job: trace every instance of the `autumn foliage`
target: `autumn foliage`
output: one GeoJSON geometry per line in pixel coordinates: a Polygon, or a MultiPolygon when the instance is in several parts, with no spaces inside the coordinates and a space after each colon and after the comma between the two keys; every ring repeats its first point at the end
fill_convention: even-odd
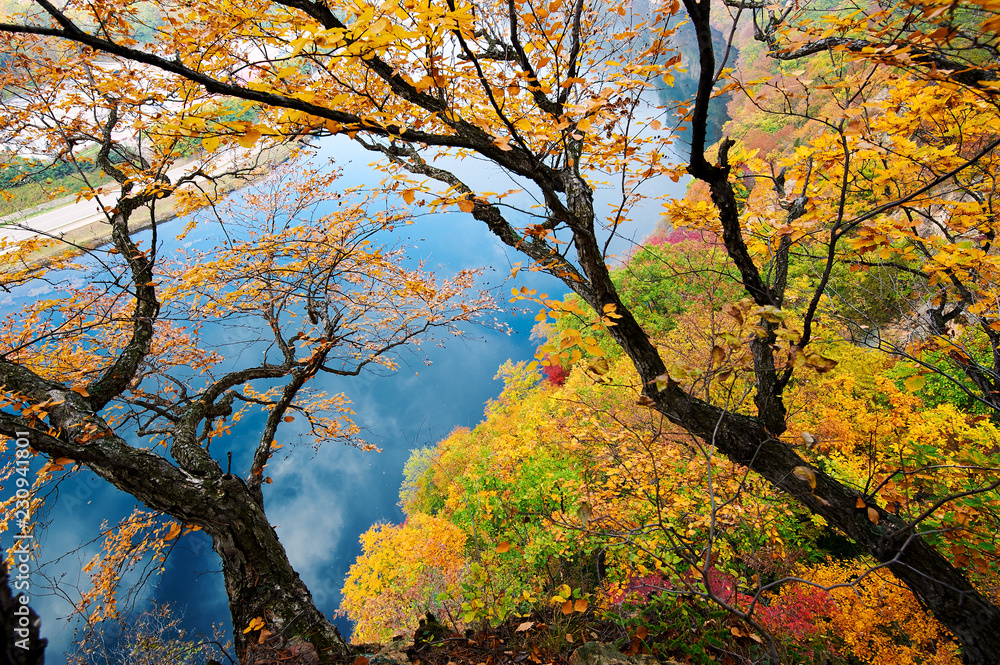
{"type": "MultiPolygon", "coordinates": [[[[415,518],[449,524],[465,536],[464,557],[446,598],[467,604],[484,596],[494,605],[474,617],[496,620],[558,595],[560,584],[576,588],[595,605],[637,626],[677,613],[688,601],[707,618],[721,605],[747,621],[724,629],[729,646],[749,655],[771,637],[787,658],[872,663],[959,662],[957,645],[949,635],[887,571],[878,568],[821,520],[797,510],[740,466],[731,464],[642,406],[635,376],[626,360],[589,357],[576,362],[564,385],[543,381],[523,364],[505,366],[506,388],[474,430],[459,429],[432,449],[419,450],[408,465],[402,504],[409,517],[402,527],[378,526],[362,538],[366,554],[356,562],[344,591],[344,610],[358,625],[357,640],[398,630],[400,617],[375,610],[371,586],[361,588],[353,579],[378,577],[380,570],[408,571],[392,579],[424,588],[418,572],[438,564],[411,525],[415,518]],[[415,534],[404,555],[400,544],[384,534],[415,534]],[[505,580],[498,595],[483,594],[492,579],[505,580]]],[[[913,518],[936,498],[976,487],[983,469],[995,464],[997,433],[991,421],[962,413],[947,403],[928,406],[920,390],[905,386],[908,364],[873,350],[831,342],[832,369],[821,365],[796,384],[788,402],[793,414],[787,439],[805,455],[865,492],[869,502],[913,518]]],[[[740,310],[724,313],[704,306],[717,287],[707,286],[696,302],[681,306],[655,340],[687,383],[730,401],[732,409],[747,409],[748,390],[738,368],[728,378],[708,380],[714,366],[738,366],[737,350],[725,346],[722,359],[707,340],[740,334],[740,310]]],[[[945,549],[987,592],[996,593],[1000,564],[992,542],[997,496],[973,494],[927,520],[945,549]]],[[[677,654],[678,643],[665,628],[645,641],[653,653],[677,654]]],[[[436,606],[424,597],[405,625],[414,626],[421,612],[436,606]]],[[[719,635],[700,634],[706,654],[719,635]]],[[[454,565],[456,552],[444,556],[439,565],[454,565]]],[[[456,629],[466,625],[448,611],[456,629]]],[[[624,267],[623,280],[638,269],[624,267]]],[[[665,261],[660,274],[674,269],[665,261]]]]}
{"type": "MultiPolygon", "coordinates": [[[[302,418],[312,439],[358,441],[347,397],[312,391],[315,376],[394,368],[397,350],[476,319],[495,305],[469,270],[443,280],[404,262],[391,234],[411,219],[401,205],[470,215],[520,258],[510,268],[545,272],[574,294],[566,299],[515,283],[510,294],[521,306],[539,306],[541,371],[564,380],[538,386],[538,365],[502,366],[507,386],[475,430],[459,430],[411,463],[403,493],[407,525],[375,527],[344,596],[364,635],[383,635],[427,608],[447,613],[454,627],[494,622],[546,603],[567,618],[602,611],[622,626],[625,649],[706,662],[717,659],[913,661],[961,657],[970,665],[988,665],[1000,650],[997,586],[997,417],[1000,412],[1000,320],[997,247],[998,8],[994,1],[902,0],[896,4],[680,0],[668,3],[269,0],[125,3],[36,0],[2,18],[0,137],[12,150],[0,159],[24,176],[18,150],[107,175],[118,189],[84,183],[80,197],[110,199],[101,212],[113,245],[95,252],[100,271],[0,322],[0,430],[9,437],[26,430],[51,464],[31,484],[36,502],[50,474],[79,463],[173,521],[141,516],[152,557],[186,525],[201,526],[221,556],[239,656],[294,633],[325,660],[349,650],[296,574],[263,509],[268,464],[282,445],[283,424],[302,418]],[[254,150],[295,138],[343,135],[380,158],[386,179],[363,190],[330,192],[334,173],[324,165],[268,180],[271,190],[247,197],[253,216],[219,202],[222,175],[260,174],[254,150]],[[173,261],[159,254],[157,205],[164,198],[180,213],[206,207],[223,223],[217,248],[173,261]],[[662,198],[664,231],[614,271],[608,248],[661,181],[697,180],[688,198],[662,198]],[[263,359],[225,358],[211,334],[247,322],[263,359]],[[477,187],[458,163],[483,158],[513,185],[477,187]],[[735,121],[710,145],[710,111],[726,99],[735,121]],[[136,244],[129,232],[140,210],[155,231],[150,247],[136,244]],[[243,455],[235,472],[214,441],[239,441],[243,455]],[[232,429],[252,410],[265,422],[251,438],[232,429]],[[681,78],[694,90],[671,101],[654,93],[681,78]],[[896,584],[908,589],[887,612],[872,607],[896,584]],[[200,150],[190,170],[174,166],[200,150]]],[[[125,528],[91,570],[104,597],[140,535],[125,528]]],[[[3,288],[31,287],[54,274],[26,266],[32,241],[1,255],[3,288]]],[[[113,602],[87,597],[96,612],[112,614],[113,602]]]]}
{"type": "Polygon", "coordinates": [[[457,616],[458,609],[451,600],[437,600],[440,595],[449,596],[456,592],[465,568],[465,533],[450,522],[427,514],[415,513],[402,525],[375,525],[361,537],[362,553],[346,580],[341,611],[356,619],[352,640],[360,642],[386,642],[416,625],[428,610],[440,616],[457,616]]]}

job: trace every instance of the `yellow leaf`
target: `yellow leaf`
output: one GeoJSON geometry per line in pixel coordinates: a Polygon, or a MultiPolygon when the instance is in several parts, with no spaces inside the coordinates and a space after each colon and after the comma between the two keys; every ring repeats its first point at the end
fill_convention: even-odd
{"type": "Polygon", "coordinates": [[[164,537],[164,540],[171,540],[179,536],[182,530],[182,526],[178,523],[174,522],[171,525],[167,533],[164,537]]]}
{"type": "Polygon", "coordinates": [[[409,205],[413,203],[415,199],[415,194],[413,189],[407,189],[402,192],[402,197],[405,203],[409,205]]]}
{"type": "Polygon", "coordinates": [[[583,501],[579,506],[577,512],[578,516],[586,529],[592,519],[592,508],[588,501],[583,501]]]}
{"type": "Polygon", "coordinates": [[[203,149],[209,152],[213,152],[217,149],[221,142],[221,136],[215,135],[217,136],[209,136],[202,138],[202,145],[203,149]]]}
{"type": "Polygon", "coordinates": [[[606,374],[610,371],[610,367],[606,358],[599,358],[590,364],[590,369],[595,373],[602,376],[606,374]]]}
{"type": "Polygon", "coordinates": [[[907,391],[914,392],[920,390],[925,385],[926,379],[924,375],[917,374],[904,380],[904,385],[907,391]]]}
{"type": "Polygon", "coordinates": [[[838,364],[835,360],[816,354],[810,354],[808,358],[807,364],[815,369],[818,373],[823,374],[833,369],[838,364]]]}
{"type": "Polygon", "coordinates": [[[811,489],[816,489],[816,476],[813,470],[804,466],[798,466],[793,469],[793,475],[797,478],[808,483],[811,489]]]}

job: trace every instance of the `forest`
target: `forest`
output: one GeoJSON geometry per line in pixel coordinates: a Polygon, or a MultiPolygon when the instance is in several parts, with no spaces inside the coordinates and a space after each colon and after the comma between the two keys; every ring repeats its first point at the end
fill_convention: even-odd
{"type": "Polygon", "coordinates": [[[10,585],[22,600],[0,596],[13,662],[39,662],[47,625],[11,607],[35,604],[30,564],[56,539],[45,527],[65,506],[73,478],[87,473],[131,498],[135,510],[102,526],[99,551],[70,584],[49,580],[83,627],[68,663],[273,663],[586,664],[586,654],[610,644],[611,662],[916,664],[995,664],[1000,653],[1000,292],[993,291],[1000,108],[1000,6],[991,0],[783,1],[399,0],[5,0],[0,8],[0,163],[4,198],[26,212],[0,221],[0,287],[19,302],[0,319],[0,432],[5,438],[2,509],[10,585]],[[343,584],[337,615],[319,606],[266,500],[295,479],[280,463],[305,449],[318,460],[339,445],[376,450],[342,385],[398,371],[407,359],[492,326],[511,307],[535,312],[536,358],[502,364],[503,391],[488,403],[481,422],[412,452],[399,491],[403,522],[372,524],[343,584]],[[230,628],[193,640],[169,609],[142,610],[131,580],[166,575],[168,558],[203,537],[225,586],[230,628]],[[441,274],[410,253],[402,234],[443,212],[473,220],[507,250],[508,260],[441,274]],[[344,165],[292,160],[281,167],[265,156],[277,146],[298,155],[328,137],[347,137],[377,165],[379,181],[344,186],[344,165]],[[35,223],[39,196],[100,206],[92,243],[35,223]],[[623,256],[611,244],[652,215],[657,230],[623,256]],[[553,296],[521,280],[541,274],[563,291],[553,296]],[[176,250],[165,238],[168,219],[183,220],[176,250]],[[501,293],[485,284],[487,271],[509,275],[501,293]],[[257,184],[237,197],[225,193],[248,178],[257,184]],[[212,226],[211,247],[191,242],[212,226]],[[686,182],[683,197],[663,193],[686,182]]]}

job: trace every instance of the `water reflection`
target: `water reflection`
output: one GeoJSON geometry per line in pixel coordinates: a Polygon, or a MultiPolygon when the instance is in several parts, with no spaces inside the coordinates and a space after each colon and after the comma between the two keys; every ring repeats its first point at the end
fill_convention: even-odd
{"type": "MultiPolygon", "coordinates": [[[[520,316],[511,308],[501,318],[511,329],[510,335],[485,327],[469,327],[467,338],[447,340],[447,349],[428,345],[423,353],[404,356],[398,373],[347,378],[322,375],[316,387],[330,393],[347,392],[366,439],[383,449],[379,454],[335,444],[314,448],[308,445],[286,446],[287,456],[274,458],[267,470],[275,483],[265,486],[267,512],[296,568],[324,612],[331,615],[339,604],[339,592],[348,568],[359,552],[358,536],[376,521],[399,522],[403,517],[396,504],[404,464],[412,448],[432,444],[458,426],[473,427],[480,421],[485,403],[499,393],[502,384],[493,377],[504,360],[532,358],[534,344],[529,338],[535,312],[520,316]]],[[[506,303],[511,265],[525,260],[503,247],[484,226],[469,215],[457,213],[420,215],[416,224],[396,232],[414,262],[419,260],[442,277],[465,268],[488,266],[483,285],[498,289],[498,300],[506,303]]],[[[223,623],[227,632],[229,617],[219,566],[206,535],[194,532],[181,539],[156,582],[144,592],[151,599],[176,603],[186,616],[186,628],[207,633],[213,623],[223,623]]],[[[51,561],[95,535],[103,520],[113,523],[130,512],[135,501],[85,471],[63,482],[43,548],[44,560],[51,561]]],[[[339,187],[368,184],[382,177],[368,165],[373,158],[350,141],[332,138],[319,143],[317,161],[333,157],[343,172],[339,187]]],[[[52,595],[31,598],[43,620],[43,635],[50,639],[49,663],[60,663],[72,640],[73,625],[59,620],[71,609],[65,599],[52,595]]],[[[175,238],[183,223],[175,221],[162,226],[158,235],[161,257],[212,247],[220,233],[217,223],[204,223],[181,242],[175,238]]],[[[255,410],[234,427],[233,436],[211,452],[220,460],[232,449],[235,468],[245,468],[265,416],[255,410]]],[[[87,588],[79,569],[99,550],[100,542],[86,545],[69,556],[49,564],[45,574],[64,585],[87,588]]],[[[612,243],[612,252],[624,254],[656,225],[656,203],[632,215],[638,221],[622,229],[626,235],[612,243]]],[[[479,162],[467,161],[460,168],[470,186],[499,191],[516,187],[496,170],[479,162]]],[[[521,272],[515,284],[561,296],[566,288],[545,275],[521,272]]],[[[0,304],[4,312],[16,311],[22,303],[39,295],[35,288],[14,294],[0,304]]],[[[281,437],[293,440],[305,424],[284,424],[281,437]]],[[[615,203],[599,193],[598,206],[615,203]]],[[[511,204],[530,205],[529,198],[511,200],[511,204]]],[[[148,232],[139,236],[147,247],[152,239],[148,232]]],[[[65,274],[64,283],[80,278],[65,274]]],[[[678,184],[673,193],[682,193],[684,184],[678,184]]]]}

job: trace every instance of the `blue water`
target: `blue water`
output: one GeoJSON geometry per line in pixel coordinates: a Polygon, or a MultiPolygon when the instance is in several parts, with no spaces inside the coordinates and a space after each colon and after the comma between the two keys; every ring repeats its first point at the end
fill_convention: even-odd
{"type": "MultiPolygon", "coordinates": [[[[442,277],[461,269],[488,266],[482,281],[508,309],[498,317],[512,329],[509,334],[487,327],[468,327],[465,339],[448,338],[446,349],[426,344],[422,354],[404,355],[398,372],[349,378],[321,376],[318,386],[332,393],[344,391],[351,399],[365,438],[383,450],[379,454],[337,444],[285,446],[267,468],[274,484],[265,485],[265,505],[292,562],[312,592],[319,607],[329,615],[336,611],[345,574],[359,552],[358,536],[377,521],[400,522],[404,517],[396,504],[404,464],[412,449],[433,444],[457,426],[472,427],[481,420],[485,403],[498,395],[503,385],[492,377],[506,359],[531,360],[535,343],[529,339],[535,311],[520,315],[505,302],[512,286],[527,286],[560,297],[567,289],[543,274],[521,272],[515,282],[507,282],[512,264],[526,260],[500,244],[481,223],[458,211],[420,216],[415,224],[395,233],[414,261],[419,259],[442,277]]],[[[46,662],[60,664],[73,639],[74,624],[63,620],[70,612],[70,603],[60,595],[43,593],[44,577],[57,580],[64,589],[87,588],[87,579],[78,571],[100,548],[100,541],[93,542],[104,519],[112,524],[130,512],[136,502],[84,470],[61,482],[58,504],[51,510],[38,573],[33,576],[32,604],[42,617],[42,634],[51,641],[46,662]]],[[[227,635],[229,615],[218,561],[207,536],[195,532],[181,538],[160,574],[136,590],[135,608],[140,609],[150,600],[173,603],[184,615],[186,628],[209,634],[212,624],[223,624],[227,635]]],[[[333,156],[344,173],[339,187],[375,182],[382,176],[367,165],[374,158],[349,141],[331,137],[318,145],[320,160],[333,156]]],[[[224,461],[226,450],[234,450],[233,470],[244,470],[264,417],[259,413],[240,422],[231,439],[213,444],[213,455],[224,461]]],[[[160,255],[211,246],[220,233],[217,224],[205,223],[183,241],[175,239],[184,222],[173,221],[159,228],[160,255]]],[[[482,162],[466,161],[460,170],[471,186],[502,192],[517,185],[482,162]]],[[[612,245],[612,252],[623,255],[655,226],[657,210],[651,203],[612,245]]],[[[0,301],[0,312],[15,312],[23,302],[58,288],[16,292],[0,301]]],[[[301,425],[293,421],[279,431],[279,441],[295,442],[301,425]]],[[[134,584],[143,576],[137,571],[126,578],[134,584]]],[[[667,184],[676,196],[685,185],[667,184]]],[[[341,619],[341,631],[349,634],[350,626],[341,619]]],[[[138,236],[149,246],[150,233],[138,236]]],[[[611,203],[600,193],[597,202],[611,203]]],[[[529,203],[524,196],[511,202],[529,203]]],[[[78,276],[64,275],[66,283],[78,276]]]]}

